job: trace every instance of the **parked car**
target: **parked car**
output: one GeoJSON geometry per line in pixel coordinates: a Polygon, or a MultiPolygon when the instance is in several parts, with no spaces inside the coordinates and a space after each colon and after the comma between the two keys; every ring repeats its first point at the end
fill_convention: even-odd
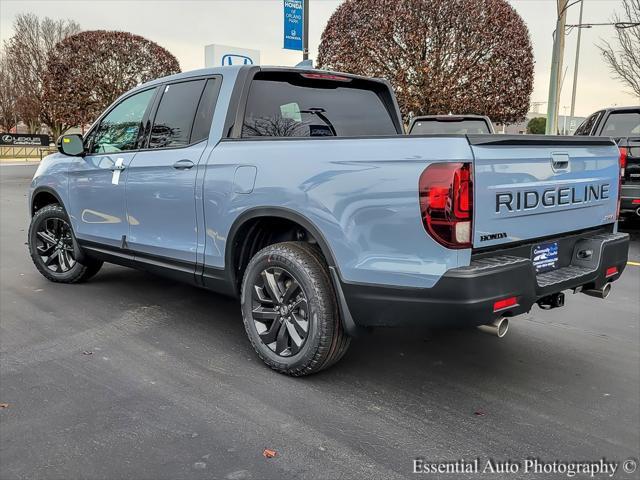
{"type": "Polygon", "coordinates": [[[619,147],[621,163],[623,167],[621,194],[620,215],[629,218],[640,219],[640,106],[632,106],[630,107],[618,107],[601,110],[588,117],[577,129],[574,134],[581,136],[604,136],[613,138],[619,147]]]}
{"type": "Polygon", "coordinates": [[[495,134],[492,122],[487,116],[473,115],[428,115],[424,116],[413,117],[408,130],[410,135],[435,134],[495,134]]]}
{"type": "Polygon", "coordinates": [[[352,338],[372,327],[412,325],[443,326],[482,326],[502,337],[511,318],[529,311],[535,303],[545,308],[562,306],[567,288],[604,298],[627,264],[628,235],[616,232],[619,168],[616,144],[605,138],[475,135],[405,137],[396,101],[387,81],[325,71],[249,66],[237,66],[183,73],[149,82],[123,95],[98,119],[86,135],[61,136],[58,153],[45,158],[34,175],[29,194],[31,221],[27,242],[35,267],[50,281],[75,284],[96,274],[104,261],[148,270],[239,298],[248,340],[269,367],[290,375],[307,375],[332,365],[344,355],[352,338]]]}

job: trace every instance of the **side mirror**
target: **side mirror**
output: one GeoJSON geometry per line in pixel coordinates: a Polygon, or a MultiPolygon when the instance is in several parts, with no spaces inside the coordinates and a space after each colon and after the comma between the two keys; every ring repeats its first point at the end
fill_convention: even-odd
{"type": "Polygon", "coordinates": [[[60,153],[70,156],[84,156],[85,151],[84,150],[83,137],[77,134],[72,134],[68,135],[64,135],[60,136],[57,143],[57,147],[60,153]]]}

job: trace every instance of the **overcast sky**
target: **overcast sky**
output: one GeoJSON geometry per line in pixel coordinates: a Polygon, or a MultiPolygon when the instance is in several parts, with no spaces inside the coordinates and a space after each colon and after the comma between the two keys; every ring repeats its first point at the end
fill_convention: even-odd
{"type": "MultiPolygon", "coordinates": [[[[262,64],[295,65],[301,58],[301,53],[282,50],[282,0],[7,0],[0,0],[0,38],[4,40],[11,36],[13,18],[17,13],[28,12],[56,18],[72,18],[79,22],[83,29],[104,29],[129,31],[153,40],[169,50],[177,57],[184,71],[204,67],[204,45],[218,43],[261,50],[262,64]]],[[[602,107],[637,103],[637,99],[625,92],[623,85],[613,80],[596,47],[602,39],[613,40],[615,33],[613,27],[583,29],[576,108],[576,115],[586,115],[602,107]]],[[[527,24],[531,35],[536,63],[534,91],[531,102],[546,102],[547,98],[552,42],[552,32],[555,28],[556,0],[509,0],[527,24]]],[[[311,57],[316,56],[321,33],[330,15],[342,1],[336,0],[310,0],[310,41],[311,57]]],[[[607,21],[615,11],[621,8],[621,0],[585,0],[583,23],[607,21]]],[[[570,105],[576,30],[566,40],[565,66],[569,66],[562,92],[561,107],[570,105]]],[[[570,8],[568,23],[577,23],[579,6],[570,8]]],[[[546,103],[539,107],[541,112],[546,111],[546,103]]]]}

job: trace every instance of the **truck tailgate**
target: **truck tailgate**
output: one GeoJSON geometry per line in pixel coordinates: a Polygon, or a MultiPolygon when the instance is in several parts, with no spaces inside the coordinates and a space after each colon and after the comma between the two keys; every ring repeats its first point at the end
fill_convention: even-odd
{"type": "Polygon", "coordinates": [[[615,222],[618,202],[619,176],[619,152],[615,144],[609,139],[594,137],[588,138],[535,136],[467,135],[474,157],[474,225],[473,246],[477,248],[541,238],[615,222]]]}

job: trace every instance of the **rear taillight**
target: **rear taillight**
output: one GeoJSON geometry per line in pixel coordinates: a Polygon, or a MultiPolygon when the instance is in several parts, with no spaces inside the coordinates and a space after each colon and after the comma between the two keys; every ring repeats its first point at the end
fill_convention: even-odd
{"type": "Polygon", "coordinates": [[[628,149],[625,147],[620,147],[619,150],[620,153],[619,158],[619,163],[621,176],[624,177],[628,154],[628,149]]]}
{"type": "Polygon", "coordinates": [[[618,268],[614,266],[606,269],[605,276],[607,278],[608,278],[617,274],[618,274],[618,268]]]}
{"type": "Polygon", "coordinates": [[[441,244],[450,248],[471,248],[473,200],[471,163],[435,163],[428,166],[422,173],[419,180],[419,197],[422,220],[425,228],[432,237],[441,244]]]}
{"type": "Polygon", "coordinates": [[[619,147],[619,174],[618,197],[616,218],[619,218],[620,209],[621,205],[621,196],[622,182],[625,174],[625,170],[627,162],[628,150],[626,147],[619,147]]]}

